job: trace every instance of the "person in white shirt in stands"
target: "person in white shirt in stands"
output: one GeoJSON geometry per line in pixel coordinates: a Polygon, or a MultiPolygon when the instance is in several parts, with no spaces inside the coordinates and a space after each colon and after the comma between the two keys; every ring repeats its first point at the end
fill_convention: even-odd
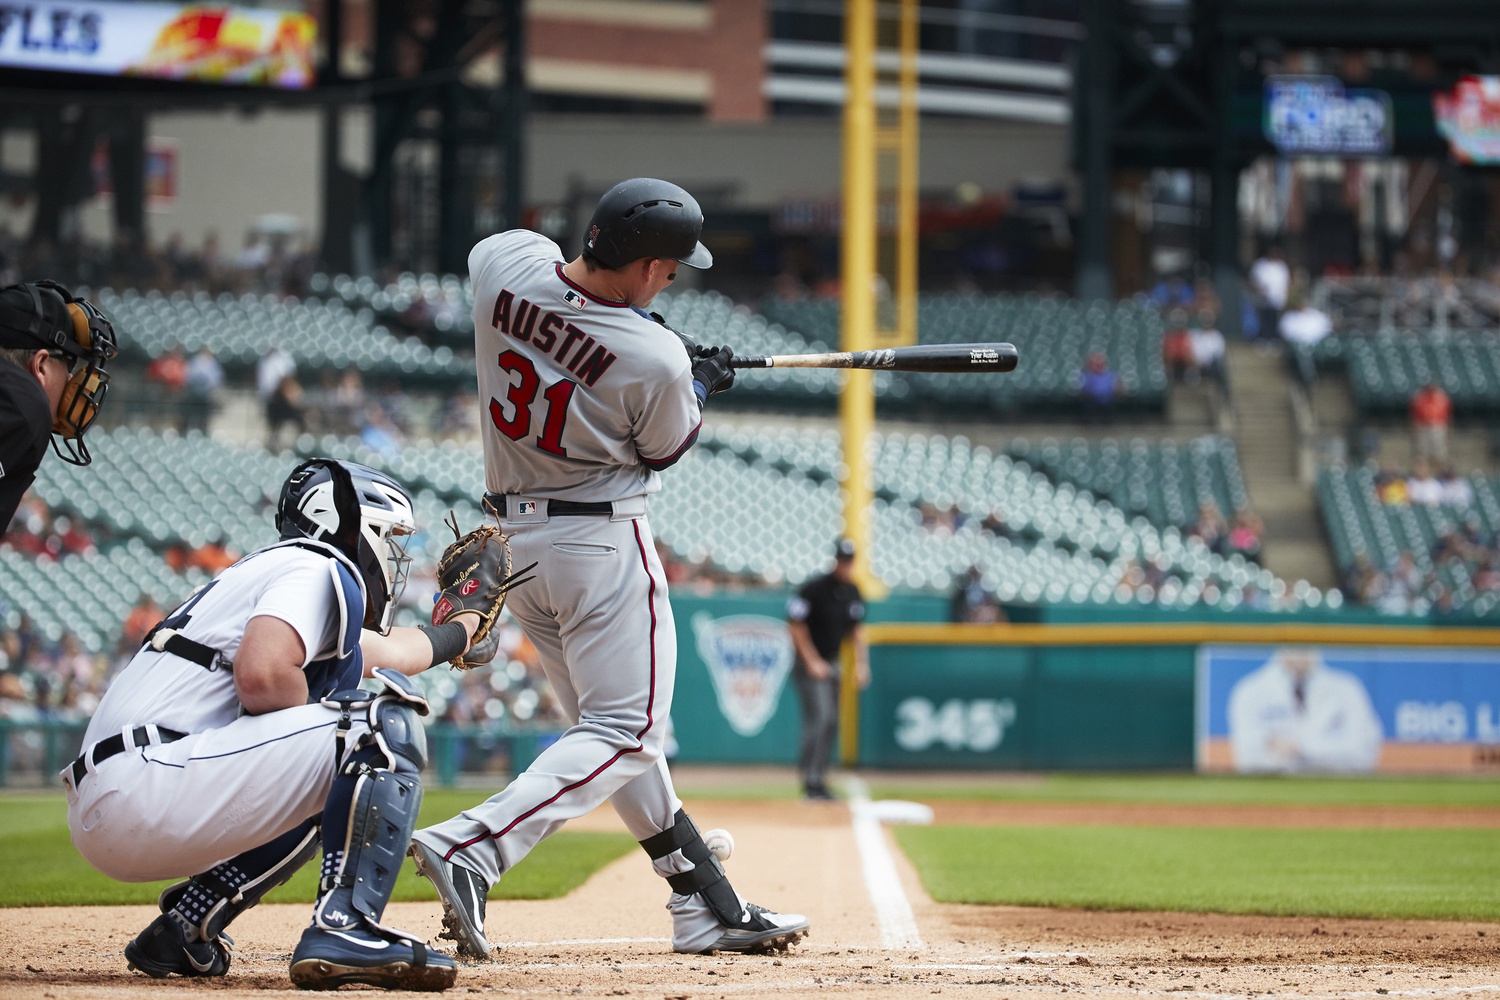
{"type": "Polygon", "coordinates": [[[1271,245],[1263,256],[1253,263],[1249,273],[1249,281],[1256,297],[1262,337],[1269,338],[1277,329],[1281,314],[1286,307],[1291,278],[1290,271],[1279,246],[1271,245]]]}
{"type": "Polygon", "coordinates": [[[1440,479],[1442,490],[1441,504],[1461,509],[1466,509],[1472,506],[1474,501],[1474,491],[1467,477],[1457,475],[1453,470],[1449,469],[1444,471],[1440,479]]]}
{"type": "Polygon", "coordinates": [[[1443,485],[1432,473],[1429,463],[1424,459],[1419,459],[1414,465],[1414,470],[1407,483],[1408,497],[1411,504],[1435,506],[1443,503],[1443,485]]]}
{"type": "Polygon", "coordinates": [[[1227,390],[1227,382],[1224,363],[1227,347],[1224,336],[1218,328],[1215,313],[1206,310],[1199,315],[1197,326],[1189,333],[1189,343],[1194,369],[1217,382],[1227,390]]]}
{"type": "Polygon", "coordinates": [[[1332,332],[1332,322],[1327,314],[1306,302],[1305,298],[1300,294],[1291,299],[1291,308],[1280,317],[1279,332],[1288,349],[1287,361],[1291,374],[1305,386],[1310,386],[1316,376],[1311,355],[1314,348],[1332,332]]]}

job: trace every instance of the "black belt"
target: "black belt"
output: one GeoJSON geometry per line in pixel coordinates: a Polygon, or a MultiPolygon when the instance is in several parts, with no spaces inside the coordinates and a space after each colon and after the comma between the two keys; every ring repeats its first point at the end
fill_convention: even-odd
{"type": "MultiPolygon", "coordinates": [[[[551,499],[546,501],[548,516],[601,515],[613,515],[614,509],[612,502],[579,502],[551,499]]],[[[502,516],[506,516],[506,494],[486,493],[485,498],[502,516]]]]}
{"type": "MultiPolygon", "coordinates": [[[[93,762],[96,766],[105,760],[125,752],[126,748],[123,734],[117,734],[98,741],[87,751],[72,762],[70,769],[74,789],[77,789],[81,780],[88,772],[87,759],[92,755],[93,762]]],[[[184,738],[187,734],[156,726],[159,739],[153,744],[147,727],[142,726],[132,729],[132,739],[137,749],[150,745],[157,745],[173,742],[184,738]]]]}

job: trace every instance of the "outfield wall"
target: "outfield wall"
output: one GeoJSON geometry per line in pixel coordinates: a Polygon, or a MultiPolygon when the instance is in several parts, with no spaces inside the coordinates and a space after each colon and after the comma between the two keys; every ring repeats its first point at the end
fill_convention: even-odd
{"type": "MultiPolygon", "coordinates": [[[[1236,769],[1226,722],[1233,685],[1283,652],[1305,649],[1319,666],[1370,677],[1370,710],[1380,747],[1374,755],[1299,748],[1355,730],[1356,717],[1325,689],[1350,687],[1325,671],[1311,688],[1312,721],[1293,699],[1292,682],[1280,693],[1261,670],[1258,701],[1243,694],[1237,704],[1259,712],[1260,739],[1282,756],[1257,757],[1253,770],[1500,771],[1500,628],[1373,625],[1373,615],[1328,615],[1324,623],[1280,615],[1227,615],[1210,624],[1167,613],[1154,622],[1080,624],[1070,609],[1050,609],[1047,615],[1076,620],[989,626],[957,626],[931,621],[940,604],[933,598],[897,598],[871,605],[871,686],[858,697],[856,737],[845,744],[845,760],[875,768],[1028,769],[1236,769]],[[1204,670],[1216,663],[1220,683],[1208,684],[1204,670]]],[[[673,598],[680,650],[673,717],[681,762],[792,763],[796,760],[799,726],[781,594],[673,598]]]]}

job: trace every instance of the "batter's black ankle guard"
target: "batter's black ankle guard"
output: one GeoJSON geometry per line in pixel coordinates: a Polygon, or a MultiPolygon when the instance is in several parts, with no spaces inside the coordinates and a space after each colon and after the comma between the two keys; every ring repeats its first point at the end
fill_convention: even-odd
{"type": "Polygon", "coordinates": [[[736,893],[730,884],[719,860],[710,851],[690,817],[680,808],[673,817],[673,826],[639,843],[654,861],[666,857],[679,850],[695,866],[690,871],[668,876],[667,881],[673,891],[683,895],[699,894],[722,925],[739,926],[743,922],[744,910],[736,893]]]}
{"type": "Polygon", "coordinates": [[[319,828],[317,820],[310,820],[267,843],[219,864],[209,871],[163,889],[157,904],[163,913],[176,910],[204,941],[214,941],[237,916],[257,904],[270,891],[286,882],[318,852],[319,828]]]}

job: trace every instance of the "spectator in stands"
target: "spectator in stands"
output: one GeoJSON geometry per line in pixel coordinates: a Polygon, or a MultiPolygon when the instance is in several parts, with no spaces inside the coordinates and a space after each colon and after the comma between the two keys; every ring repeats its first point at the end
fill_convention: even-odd
{"type": "Polygon", "coordinates": [[[384,409],[377,405],[373,405],[366,408],[363,425],[360,431],[360,440],[363,445],[378,454],[388,457],[398,454],[402,447],[402,434],[392,421],[384,409]]]}
{"type": "Polygon", "coordinates": [[[1291,297],[1289,309],[1281,316],[1278,328],[1287,349],[1287,362],[1290,374],[1305,386],[1309,386],[1316,380],[1316,371],[1313,358],[1313,353],[1318,344],[1332,332],[1332,323],[1327,314],[1312,306],[1301,293],[1291,297]]]}
{"type": "Polygon", "coordinates": [[[1440,478],[1442,489],[1441,503],[1445,506],[1461,509],[1469,509],[1474,503],[1474,491],[1467,477],[1458,475],[1452,468],[1446,468],[1440,478]]]}
{"type": "Polygon", "coordinates": [[[186,395],[184,406],[186,429],[206,431],[219,393],[224,384],[225,378],[222,368],[211,350],[204,346],[187,362],[185,376],[186,395]]]}
{"type": "Polygon", "coordinates": [[[147,366],[145,374],[146,380],[155,385],[154,397],[162,412],[180,429],[184,429],[187,416],[183,402],[183,394],[187,378],[187,361],[181,348],[174,346],[153,360],[147,366]]]}
{"type": "Polygon", "coordinates": [[[1408,504],[1410,499],[1406,478],[1388,469],[1383,468],[1374,476],[1374,487],[1378,501],[1383,504],[1397,506],[1408,504]]]}
{"type": "Polygon", "coordinates": [[[350,434],[364,426],[367,397],[362,375],[357,369],[349,368],[342,373],[334,390],[328,416],[328,424],[337,434],[350,434]]]}
{"type": "Polygon", "coordinates": [[[1172,308],[1167,314],[1162,344],[1163,362],[1170,376],[1178,382],[1186,382],[1190,368],[1194,365],[1192,346],[1186,310],[1179,308],[1172,308]]]}
{"type": "Polygon", "coordinates": [[[198,568],[212,577],[217,575],[239,559],[240,554],[228,546],[226,536],[220,531],[212,538],[188,552],[184,563],[186,568],[198,568]]]}
{"type": "Polygon", "coordinates": [[[1225,358],[1227,347],[1224,336],[1218,328],[1216,313],[1205,309],[1199,315],[1194,329],[1189,334],[1192,373],[1196,376],[1205,376],[1216,382],[1227,392],[1228,388],[1225,366],[1225,358]]]}
{"type": "Polygon", "coordinates": [[[121,646],[134,651],[142,645],[147,632],[165,617],[164,611],[151,595],[143,592],[127,614],[121,627],[121,646]]]}
{"type": "Polygon", "coordinates": [[[1216,503],[1210,500],[1201,502],[1197,518],[1189,528],[1190,535],[1197,537],[1214,553],[1223,554],[1226,550],[1229,532],[1228,527],[1216,503]]]}
{"type": "Polygon", "coordinates": [[[1005,520],[1005,512],[1001,506],[992,506],[980,523],[980,529],[997,537],[1013,539],[1015,533],[1010,529],[1005,520]]]}
{"type": "Polygon", "coordinates": [[[1424,583],[1422,575],[1416,564],[1414,555],[1407,549],[1399,554],[1397,561],[1385,578],[1385,588],[1376,606],[1383,612],[1393,614],[1404,614],[1410,611],[1422,592],[1424,583]]]}
{"type": "Polygon", "coordinates": [[[1477,554],[1461,530],[1453,527],[1434,544],[1432,555],[1434,563],[1462,566],[1477,554]]]}
{"type": "Polygon", "coordinates": [[[48,545],[49,550],[54,550],[57,556],[68,555],[92,555],[98,550],[93,539],[74,519],[64,516],[58,516],[52,522],[48,545]]]}
{"type": "Polygon", "coordinates": [[[1373,604],[1383,591],[1384,582],[1381,574],[1367,554],[1358,554],[1345,574],[1340,588],[1349,601],[1364,604],[1373,604]]]}
{"type": "Polygon", "coordinates": [[[292,375],[283,377],[271,396],[266,400],[265,413],[268,426],[268,450],[280,451],[281,428],[291,424],[299,436],[305,429],[305,419],[302,401],[302,387],[292,375]]]}
{"type": "Polygon", "coordinates": [[[1123,385],[1117,373],[1110,369],[1106,358],[1102,353],[1094,352],[1087,355],[1085,367],[1078,377],[1078,392],[1085,420],[1092,423],[1106,422],[1112,413],[1116,400],[1124,391],[1123,385]]]}
{"type": "Polygon", "coordinates": [[[1452,418],[1452,403],[1445,391],[1433,381],[1429,380],[1413,397],[1410,404],[1410,417],[1412,429],[1414,454],[1440,462],[1446,462],[1448,457],[1448,434],[1452,418]]]}
{"type": "Polygon", "coordinates": [[[1234,523],[1228,535],[1228,550],[1232,553],[1238,553],[1248,560],[1256,563],[1260,561],[1264,528],[1262,521],[1254,512],[1247,508],[1241,508],[1236,511],[1234,523]]]}
{"type": "Polygon", "coordinates": [[[1249,278],[1259,314],[1259,329],[1262,336],[1269,337],[1273,331],[1279,330],[1281,314],[1286,307],[1291,278],[1290,271],[1279,246],[1273,245],[1251,265],[1249,278]]]}
{"type": "Polygon", "coordinates": [[[256,378],[257,396],[263,404],[267,402],[280,386],[283,380],[296,373],[296,365],[291,356],[281,349],[279,345],[272,343],[267,351],[258,361],[256,378]]]}
{"type": "Polygon", "coordinates": [[[400,435],[405,435],[410,427],[409,398],[396,380],[387,380],[380,389],[376,402],[400,435]]]}
{"type": "Polygon", "coordinates": [[[996,594],[984,584],[981,571],[978,566],[971,566],[959,580],[950,600],[950,621],[957,623],[995,623],[1007,620],[996,594]]]}
{"type": "Polygon", "coordinates": [[[1424,458],[1419,458],[1414,465],[1413,472],[1407,481],[1407,494],[1411,504],[1434,506],[1441,504],[1443,496],[1442,483],[1432,474],[1429,462],[1424,458]]]}
{"type": "Polygon", "coordinates": [[[1500,562],[1495,556],[1485,555],[1478,562],[1472,577],[1472,584],[1477,591],[1487,593],[1500,591],[1500,569],[1496,569],[1500,562]]]}
{"type": "Polygon", "coordinates": [[[1188,305],[1192,303],[1193,291],[1185,275],[1181,274],[1163,275],[1149,293],[1150,300],[1159,307],[1167,307],[1175,305],[1188,305]]]}

